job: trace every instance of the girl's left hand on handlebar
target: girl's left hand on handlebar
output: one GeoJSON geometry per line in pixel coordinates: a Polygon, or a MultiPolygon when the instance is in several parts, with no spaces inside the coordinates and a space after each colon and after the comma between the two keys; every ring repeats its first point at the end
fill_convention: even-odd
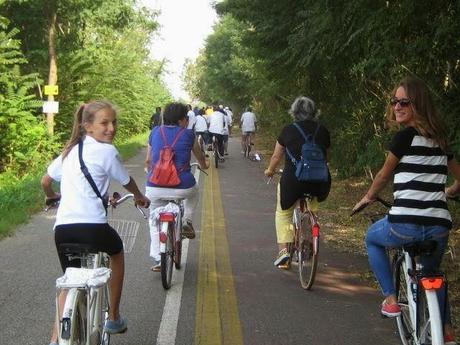
{"type": "Polygon", "coordinates": [[[134,200],[136,205],[140,206],[144,208],[148,208],[150,205],[150,199],[148,198],[144,195],[143,194],[141,198],[135,198],[134,200]]]}
{"type": "Polygon", "coordinates": [[[272,176],[276,173],[275,172],[269,169],[266,169],[264,172],[265,176],[270,177],[274,177],[272,176]]]}

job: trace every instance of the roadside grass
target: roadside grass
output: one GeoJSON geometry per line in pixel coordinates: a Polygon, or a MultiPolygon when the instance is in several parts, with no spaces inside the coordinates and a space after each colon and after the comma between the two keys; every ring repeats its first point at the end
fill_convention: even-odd
{"type": "MultiPolygon", "coordinates": [[[[321,204],[319,216],[322,228],[322,238],[325,243],[335,250],[360,256],[367,257],[364,240],[367,229],[372,219],[376,220],[382,218],[388,210],[379,203],[373,204],[359,214],[350,217],[351,211],[353,207],[367,191],[371,183],[371,179],[364,177],[359,177],[344,179],[339,179],[332,170],[332,186],[328,199],[321,204]]],[[[449,248],[443,259],[442,268],[448,279],[449,295],[452,313],[452,319],[454,326],[460,322],[460,203],[449,202],[449,207],[453,220],[453,226],[449,240],[449,248]]],[[[262,153],[267,167],[277,138],[257,136],[257,149],[262,153]]],[[[362,279],[375,288],[380,289],[370,268],[359,273],[362,279]]],[[[388,186],[380,195],[384,199],[392,202],[392,187],[388,186]]]]}
{"type": "MultiPolygon", "coordinates": [[[[44,195],[41,188],[40,181],[42,176],[46,170],[46,162],[44,162],[41,168],[34,171],[30,172],[18,181],[13,172],[7,172],[0,175],[0,239],[13,234],[16,226],[29,220],[31,214],[40,211],[43,207],[44,195]]],[[[116,144],[122,158],[126,159],[135,155],[141,147],[145,146],[148,137],[148,133],[144,133],[139,135],[134,136],[125,142],[116,144]]]]}

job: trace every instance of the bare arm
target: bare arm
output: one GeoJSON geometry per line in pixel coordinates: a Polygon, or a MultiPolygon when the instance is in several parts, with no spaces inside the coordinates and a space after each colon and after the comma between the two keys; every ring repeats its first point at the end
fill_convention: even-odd
{"type": "Polygon", "coordinates": [[[446,189],[446,192],[447,196],[452,197],[460,193],[460,165],[457,160],[454,158],[449,161],[448,162],[448,168],[450,172],[451,172],[455,179],[454,183],[446,189]]]}
{"type": "Polygon", "coordinates": [[[364,197],[354,206],[353,210],[359,208],[362,204],[374,202],[377,197],[379,193],[387,184],[391,180],[394,171],[396,167],[399,162],[399,158],[390,152],[387,157],[385,162],[383,166],[377,174],[374,179],[373,183],[364,197]]]}
{"type": "Polygon", "coordinates": [[[41,182],[42,188],[46,196],[46,200],[54,199],[58,199],[60,198],[60,194],[55,192],[54,191],[52,188],[52,183],[54,180],[47,174],[45,174],[42,178],[41,182]]]}
{"type": "Polygon", "coordinates": [[[151,166],[151,151],[152,149],[150,144],[148,144],[146,156],[144,162],[144,171],[147,173],[151,166]]]}
{"type": "Polygon", "coordinates": [[[285,152],[285,150],[283,146],[277,142],[276,143],[275,148],[271,158],[268,166],[264,173],[267,177],[271,177],[274,174],[277,167],[281,162],[284,158],[285,152]]]}
{"type": "Polygon", "coordinates": [[[130,181],[125,185],[123,185],[124,188],[134,195],[134,200],[136,204],[142,206],[140,207],[148,208],[150,204],[150,200],[144,195],[141,193],[135,181],[132,177],[130,177],[130,181]]]}

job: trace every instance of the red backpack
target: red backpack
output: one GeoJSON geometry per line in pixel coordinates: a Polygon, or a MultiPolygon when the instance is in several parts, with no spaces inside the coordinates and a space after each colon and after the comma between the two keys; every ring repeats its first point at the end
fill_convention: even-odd
{"type": "Polygon", "coordinates": [[[164,145],[160,152],[160,156],[158,161],[152,170],[152,174],[149,181],[154,184],[158,186],[165,187],[174,187],[180,184],[181,182],[175,163],[175,154],[174,147],[180,137],[184,132],[186,128],[182,128],[176,135],[171,145],[168,145],[163,126],[159,128],[164,145]]]}

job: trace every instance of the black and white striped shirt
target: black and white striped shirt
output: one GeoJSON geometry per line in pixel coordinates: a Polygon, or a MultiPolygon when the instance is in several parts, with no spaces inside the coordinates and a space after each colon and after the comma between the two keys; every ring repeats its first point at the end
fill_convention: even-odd
{"type": "Polygon", "coordinates": [[[452,221],[447,206],[445,192],[444,193],[448,170],[447,166],[448,156],[433,140],[422,136],[412,127],[408,127],[395,134],[389,150],[400,160],[394,172],[394,204],[389,213],[389,221],[395,223],[413,223],[423,225],[439,225],[452,228],[452,221]]]}

